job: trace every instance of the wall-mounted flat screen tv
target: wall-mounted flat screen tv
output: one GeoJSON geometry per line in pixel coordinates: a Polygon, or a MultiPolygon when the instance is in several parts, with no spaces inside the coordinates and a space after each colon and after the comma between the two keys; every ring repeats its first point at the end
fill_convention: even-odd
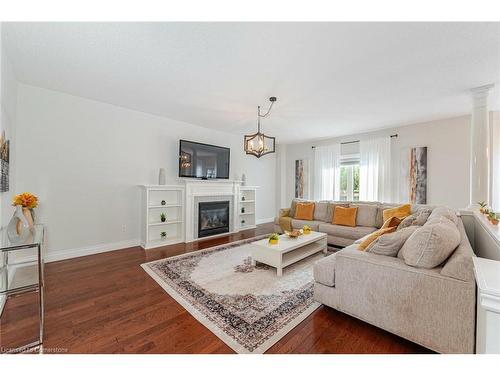
{"type": "Polygon", "coordinates": [[[184,140],[180,140],[179,147],[179,177],[183,177],[207,179],[229,179],[230,153],[229,148],[206,144],[184,140]]]}

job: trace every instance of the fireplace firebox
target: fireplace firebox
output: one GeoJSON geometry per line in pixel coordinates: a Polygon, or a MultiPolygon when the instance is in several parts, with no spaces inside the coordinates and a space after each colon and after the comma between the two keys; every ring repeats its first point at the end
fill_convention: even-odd
{"type": "Polygon", "coordinates": [[[230,201],[215,201],[211,202],[199,202],[198,219],[198,238],[229,232],[229,224],[230,220],[229,215],[229,211],[230,201]]]}

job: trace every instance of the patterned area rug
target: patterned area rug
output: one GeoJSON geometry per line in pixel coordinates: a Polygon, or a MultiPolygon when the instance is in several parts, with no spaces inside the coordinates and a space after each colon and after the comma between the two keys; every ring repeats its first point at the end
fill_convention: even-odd
{"type": "Polygon", "coordinates": [[[254,238],[147,263],[141,265],[148,274],[169,294],[197,319],[234,350],[238,353],[263,353],[321,305],[313,300],[313,280],[312,267],[314,262],[325,255],[318,253],[284,269],[282,278],[277,277],[275,268],[261,264],[251,265],[251,242],[267,236],[260,236],[254,238]]]}

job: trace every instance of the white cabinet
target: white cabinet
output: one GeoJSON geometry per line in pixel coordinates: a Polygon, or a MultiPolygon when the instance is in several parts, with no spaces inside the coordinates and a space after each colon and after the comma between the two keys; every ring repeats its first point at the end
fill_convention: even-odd
{"type": "Polygon", "coordinates": [[[257,186],[241,186],[239,195],[238,204],[239,226],[241,230],[256,228],[256,194],[257,186]]]}
{"type": "Polygon", "coordinates": [[[500,261],[477,257],[473,257],[474,268],[478,290],[477,301],[477,317],[476,340],[476,352],[482,354],[500,354],[500,261]]]}
{"type": "Polygon", "coordinates": [[[185,195],[183,186],[175,185],[143,185],[142,187],[141,242],[141,246],[146,249],[184,242],[184,207],[185,195]]]}

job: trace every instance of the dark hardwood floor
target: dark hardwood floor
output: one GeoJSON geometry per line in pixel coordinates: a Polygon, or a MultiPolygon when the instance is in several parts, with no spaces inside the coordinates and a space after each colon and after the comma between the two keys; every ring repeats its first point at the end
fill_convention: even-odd
{"type": "MultiPolygon", "coordinates": [[[[146,262],[271,232],[273,226],[266,224],[255,229],[228,236],[187,244],[174,245],[145,251],[139,247],[126,249],[46,264],[46,327],[45,346],[46,351],[77,353],[234,353],[230,348],[194,318],[143,271],[139,264],[146,262]]],[[[430,353],[426,349],[354,318],[326,307],[321,307],[274,345],[267,353],[430,353]]],[[[36,324],[32,317],[37,306],[33,294],[10,299],[1,318],[0,346],[10,345],[19,337],[35,331],[36,324]]]]}

